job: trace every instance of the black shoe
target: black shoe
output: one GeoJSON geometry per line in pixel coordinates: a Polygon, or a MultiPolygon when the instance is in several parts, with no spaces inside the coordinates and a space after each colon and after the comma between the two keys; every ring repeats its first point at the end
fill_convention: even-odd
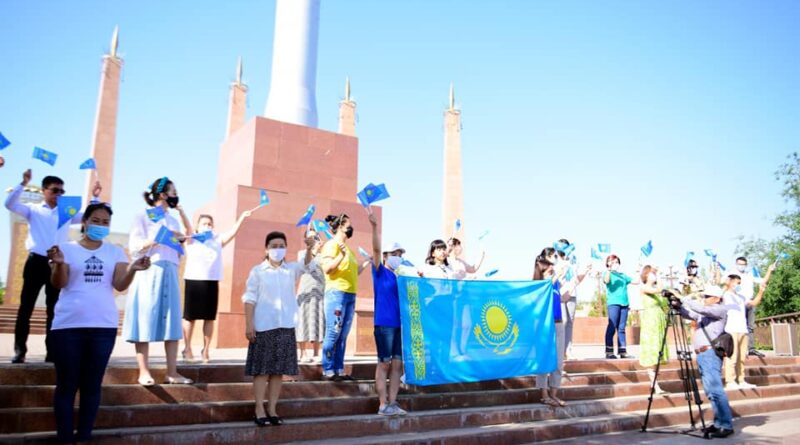
{"type": "Polygon", "coordinates": [[[761,351],[754,350],[750,350],[748,353],[749,356],[755,356],[760,358],[764,358],[765,356],[766,355],[760,352],[761,351]]]}
{"type": "Polygon", "coordinates": [[[254,417],[254,421],[256,425],[260,427],[264,427],[268,425],[269,421],[269,417],[254,417]]]}
{"type": "Polygon", "coordinates": [[[720,429],[714,425],[709,425],[711,426],[706,427],[705,432],[710,434],[717,433],[720,429]]]}
{"type": "Polygon", "coordinates": [[[323,378],[324,381],[339,382],[340,382],[343,380],[342,376],[338,375],[332,375],[330,376],[324,375],[323,378]]]}
{"type": "Polygon", "coordinates": [[[278,426],[283,424],[283,420],[281,417],[277,416],[269,416],[268,419],[269,423],[274,426],[278,426]]]}
{"type": "Polygon", "coordinates": [[[350,375],[343,375],[339,376],[341,378],[341,380],[348,381],[354,381],[355,379],[350,375]]]}
{"type": "Polygon", "coordinates": [[[14,364],[21,364],[25,363],[25,354],[17,354],[12,358],[11,363],[14,364]]]}
{"type": "Polygon", "coordinates": [[[720,428],[718,430],[712,433],[711,432],[711,437],[718,438],[724,438],[734,434],[734,430],[732,429],[720,428]]]}
{"type": "Polygon", "coordinates": [[[46,364],[47,363],[53,363],[53,360],[51,356],[47,355],[46,355],[44,360],[46,364]]]}
{"type": "Polygon", "coordinates": [[[622,359],[631,359],[636,358],[635,356],[625,353],[620,353],[619,357],[622,359]]]}
{"type": "Polygon", "coordinates": [[[605,359],[617,359],[618,357],[612,353],[606,353],[605,359]]]}

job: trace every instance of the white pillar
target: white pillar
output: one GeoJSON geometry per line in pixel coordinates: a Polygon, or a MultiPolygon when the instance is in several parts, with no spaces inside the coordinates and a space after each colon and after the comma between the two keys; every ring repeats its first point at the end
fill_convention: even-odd
{"type": "Polygon", "coordinates": [[[276,7],[272,65],[270,90],[264,116],[272,119],[317,128],[318,120],[315,94],[320,0],[277,0],[276,7]]]}

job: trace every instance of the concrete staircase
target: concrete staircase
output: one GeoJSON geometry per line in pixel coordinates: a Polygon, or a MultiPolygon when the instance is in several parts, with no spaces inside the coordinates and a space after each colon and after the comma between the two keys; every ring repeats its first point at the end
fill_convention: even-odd
{"type": "MultiPolygon", "coordinates": [[[[378,406],[374,390],[374,364],[349,364],[346,369],[359,380],[352,382],[320,382],[320,367],[301,364],[301,374],[285,384],[278,410],[287,422],[279,427],[257,428],[251,421],[253,414],[251,385],[243,374],[243,363],[228,363],[182,366],[179,371],[198,382],[188,386],[158,385],[147,389],[135,383],[137,372],[132,364],[112,363],[105,376],[102,402],[95,428],[94,444],[163,444],[326,443],[356,444],[389,443],[469,444],[474,443],[510,444],[575,437],[606,432],[640,429],[650,390],[647,375],[635,360],[587,360],[566,362],[567,377],[563,380],[562,395],[569,405],[556,409],[541,405],[533,376],[494,381],[427,387],[403,387],[399,403],[410,412],[406,417],[386,418],[375,415],[378,406]]],[[[0,444],[42,444],[54,441],[54,421],[51,408],[54,386],[54,368],[48,364],[4,365],[0,365],[0,444]]],[[[743,416],[772,411],[800,408],[800,358],[775,357],[747,360],[748,380],[758,389],[728,391],[735,414],[743,416]]],[[[672,362],[660,373],[661,386],[674,394],[655,397],[650,427],[688,424],[688,414],[677,371],[677,362],[672,362]]],[[[708,402],[703,404],[706,421],[713,418],[708,402]]],[[[163,367],[155,372],[156,381],[163,379],[163,367]]]]}
{"type": "MultiPolygon", "coordinates": [[[[17,316],[18,306],[14,305],[0,305],[0,333],[4,333],[13,334],[17,316]]],[[[44,307],[35,307],[30,322],[30,335],[44,335],[46,327],[46,311],[44,307]]],[[[122,319],[122,313],[120,313],[120,318],[118,334],[121,333],[122,319]]]]}

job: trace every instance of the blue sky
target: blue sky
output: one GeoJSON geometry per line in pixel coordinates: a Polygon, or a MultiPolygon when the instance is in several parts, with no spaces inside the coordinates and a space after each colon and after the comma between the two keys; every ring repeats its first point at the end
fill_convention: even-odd
{"type": "MultiPolygon", "coordinates": [[[[384,237],[405,243],[412,261],[420,262],[430,241],[440,236],[443,117],[450,81],[455,83],[457,103],[463,113],[466,251],[477,254],[476,236],[486,229],[487,269],[500,268],[499,279],[528,279],[534,255],[544,246],[563,236],[576,243],[579,257],[586,263],[591,243],[609,242],[630,269],[637,260],[639,246],[653,239],[653,263],[680,264],[687,250],[716,249],[729,264],[737,234],[771,237],[779,233],[770,222],[785,206],[773,173],[788,154],[800,147],[800,3],[792,1],[756,2],[709,2],[322,1],[317,92],[320,128],[334,130],[345,77],[350,76],[358,107],[359,183],[385,182],[393,198],[384,202],[384,237]]],[[[114,25],[120,25],[120,52],[125,61],[119,111],[113,230],[127,230],[134,212],[141,207],[140,192],[152,178],[167,174],[177,182],[184,205],[191,211],[213,195],[218,149],[224,136],[229,82],[234,78],[237,57],[243,56],[245,80],[250,86],[248,117],[263,114],[269,87],[274,1],[23,2],[3,1],[4,24],[0,30],[0,129],[14,144],[1,154],[7,159],[0,176],[3,188],[17,183],[24,168],[33,167],[36,182],[46,173],[66,178],[68,191],[79,191],[84,181],[76,166],[89,154],[97,96],[101,55],[107,50],[114,25]],[[29,158],[35,144],[61,155],[55,169],[29,158]]],[[[8,217],[0,218],[0,276],[6,277],[8,255],[8,217]]]]}

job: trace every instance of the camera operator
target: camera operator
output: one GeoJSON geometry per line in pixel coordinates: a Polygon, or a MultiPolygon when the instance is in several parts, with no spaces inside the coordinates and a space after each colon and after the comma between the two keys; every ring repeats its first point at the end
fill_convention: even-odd
{"type": "Polygon", "coordinates": [[[697,355],[697,361],[705,393],[711,403],[714,413],[714,424],[706,428],[712,437],[723,438],[733,434],[732,412],[722,382],[722,359],[711,345],[711,341],[723,334],[727,318],[728,308],[721,304],[723,292],[719,286],[708,286],[702,293],[704,297],[702,301],[694,301],[687,298],[683,302],[675,295],[669,291],[663,291],[670,300],[670,306],[679,311],[682,317],[697,321],[697,326],[692,336],[692,348],[697,355]]]}

